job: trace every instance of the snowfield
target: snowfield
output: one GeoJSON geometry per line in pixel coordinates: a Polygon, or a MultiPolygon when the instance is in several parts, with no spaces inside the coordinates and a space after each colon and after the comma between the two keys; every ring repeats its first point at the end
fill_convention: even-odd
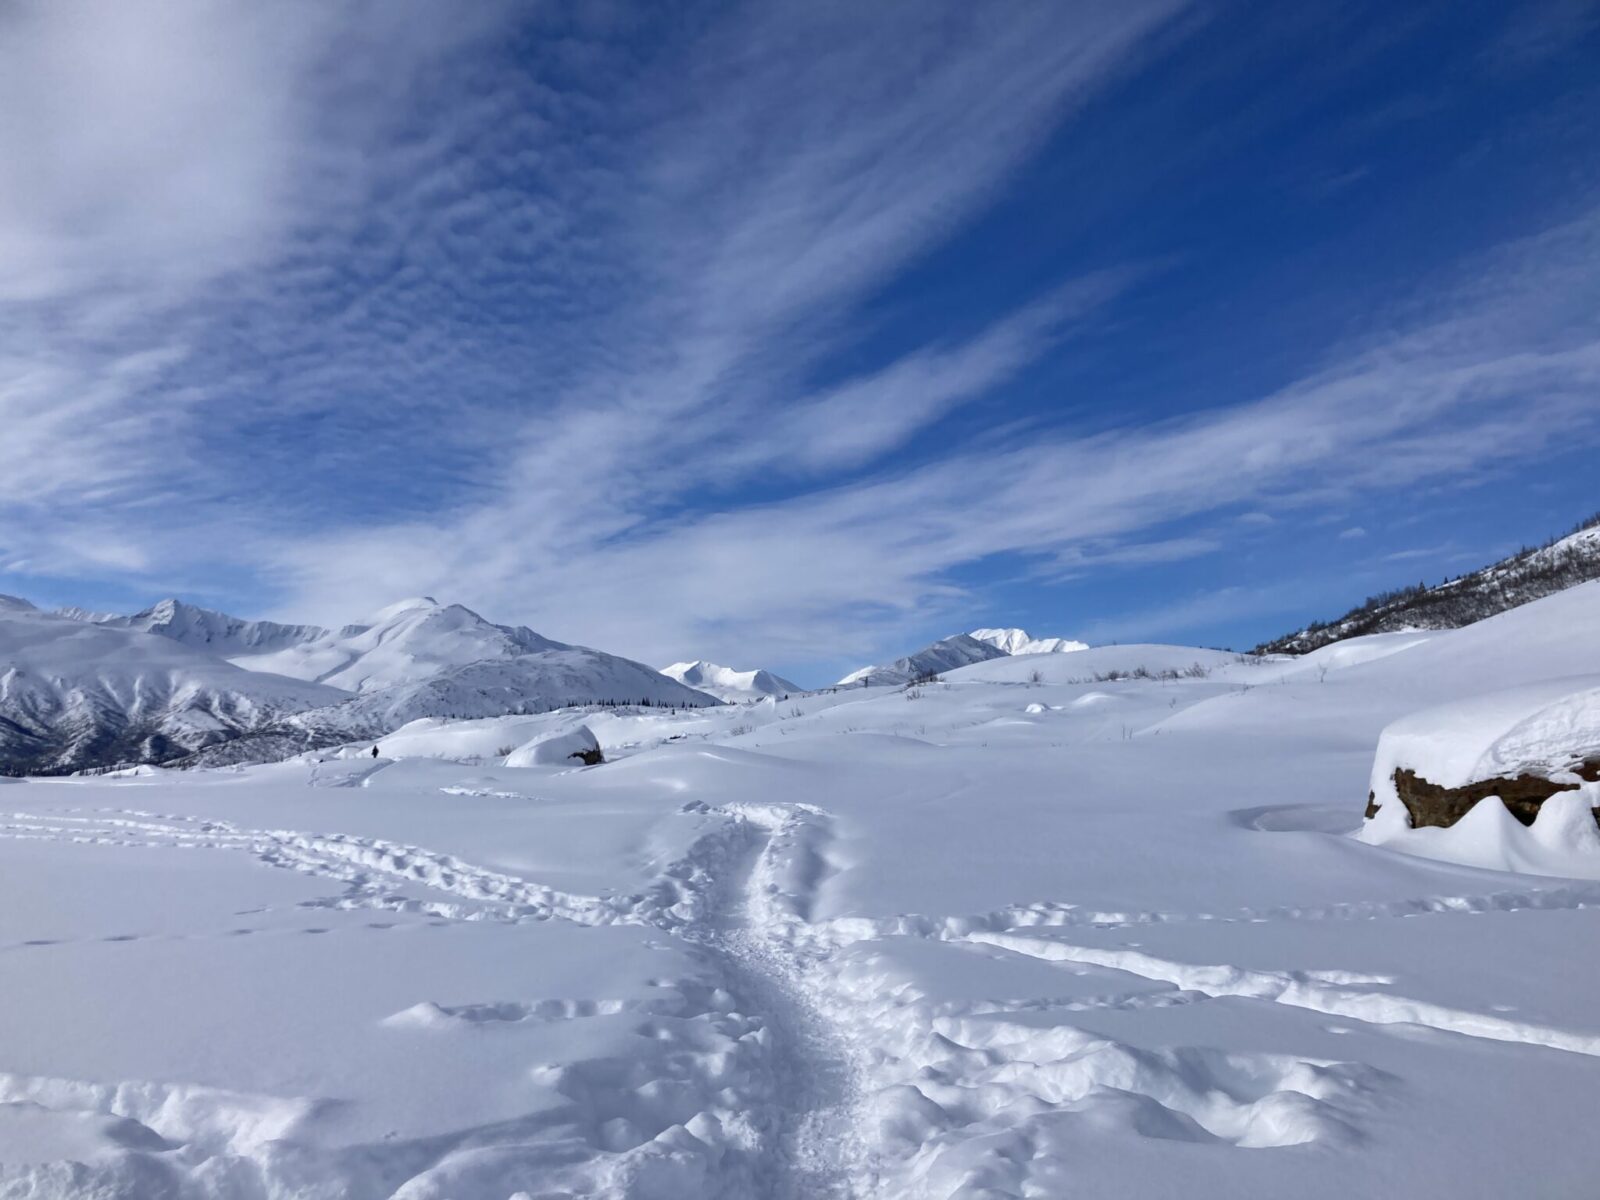
{"type": "Polygon", "coordinates": [[[993,1200],[1000,1197],[1591,1198],[1600,1169],[1591,1105],[1600,1088],[1600,874],[1574,802],[1522,833],[1562,844],[1569,875],[1528,874],[1518,857],[1465,866],[1418,838],[1374,846],[1356,834],[1383,730],[1412,713],[1514,687],[1534,691],[1484,725],[1484,749],[1560,699],[1550,681],[1600,667],[1600,584],[1587,584],[1459,630],[1356,639],[1298,658],[1247,659],[1192,647],[1128,646],[978,659],[924,685],[865,686],[699,709],[596,709],[407,725],[379,741],[258,766],[0,783],[0,1197],[708,1200],[993,1200]],[[609,761],[585,767],[537,748],[593,739],[609,761]]]}

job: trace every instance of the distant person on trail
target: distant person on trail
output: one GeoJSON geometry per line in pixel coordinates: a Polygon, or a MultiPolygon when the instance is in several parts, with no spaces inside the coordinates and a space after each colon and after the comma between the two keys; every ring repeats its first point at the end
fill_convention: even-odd
{"type": "Polygon", "coordinates": [[[379,748],[375,745],[374,745],[371,752],[371,756],[375,758],[379,757],[379,748]]]}

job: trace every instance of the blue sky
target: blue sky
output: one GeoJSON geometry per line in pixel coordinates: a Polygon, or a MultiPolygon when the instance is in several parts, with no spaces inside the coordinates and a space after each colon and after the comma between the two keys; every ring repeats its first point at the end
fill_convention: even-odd
{"type": "Polygon", "coordinates": [[[1040,635],[1246,646],[1394,585],[1458,574],[1600,509],[1593,465],[1600,424],[1600,6],[1573,0],[1509,3],[732,4],[72,3],[8,5],[0,21],[0,588],[39,601],[127,609],[171,593],[239,613],[344,623],[406,594],[429,593],[547,633],[657,662],[699,657],[820,681],[965,627],[1017,623],[1040,635]]]}

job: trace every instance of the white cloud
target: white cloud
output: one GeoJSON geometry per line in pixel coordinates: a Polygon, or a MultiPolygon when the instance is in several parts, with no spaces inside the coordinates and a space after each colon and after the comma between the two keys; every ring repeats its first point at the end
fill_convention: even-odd
{"type": "MultiPolygon", "coordinates": [[[[80,147],[77,169],[0,211],[32,324],[0,348],[0,498],[0,552],[40,570],[104,570],[167,578],[201,565],[249,570],[282,591],[282,612],[334,623],[419,590],[653,661],[705,656],[743,662],[874,656],[883,642],[967,603],[950,573],[998,553],[1097,566],[1172,560],[1209,551],[1211,538],[1170,536],[1171,521],[1249,507],[1243,522],[1267,526],[1281,510],[1502,468],[1563,439],[1593,437],[1600,344],[1582,301],[1600,222],[1594,216],[1476,264],[1291,388],[1180,419],[1092,432],[998,426],[976,441],[925,439],[915,465],[882,459],[1007,383],[1139,280],[1114,270],[1032,297],[962,337],[940,336],[819,387],[811,382],[828,353],[866,340],[860,303],[980,209],[1044,134],[1132,60],[1176,5],[1039,5],[996,18],[986,6],[757,5],[641,70],[602,35],[549,39],[582,60],[583,87],[557,88],[560,63],[483,74],[422,122],[401,100],[408,62],[433,62],[442,8],[213,7],[143,55],[173,74],[141,100],[132,153],[101,162],[80,147]],[[138,203],[58,223],[49,196],[122,188],[138,203]],[[188,102],[233,76],[253,95],[196,113],[188,102]],[[53,306],[85,296],[96,327],[52,327],[53,306]],[[207,217],[186,233],[173,213],[204,198],[207,217]],[[176,148],[157,141],[189,121],[192,137],[176,148]]],[[[82,25],[29,8],[33,42],[90,37],[82,25]]],[[[23,71],[25,103],[47,82],[23,41],[0,48],[23,71]]],[[[71,112],[38,125],[72,139],[71,112]]],[[[0,149],[36,128],[8,125],[0,149]]],[[[84,113],[113,102],[91,88],[84,113]]]]}

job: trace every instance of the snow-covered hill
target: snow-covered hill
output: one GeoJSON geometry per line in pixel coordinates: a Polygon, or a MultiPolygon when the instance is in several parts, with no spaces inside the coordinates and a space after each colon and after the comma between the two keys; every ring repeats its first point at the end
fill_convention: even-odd
{"type": "Polygon", "coordinates": [[[882,665],[865,667],[844,677],[836,686],[899,686],[970,664],[1008,656],[1005,650],[966,634],[958,634],[933,643],[919,651],[882,665]]]}
{"type": "Polygon", "coordinates": [[[328,636],[328,630],[312,625],[290,625],[261,620],[245,620],[169,598],[131,616],[106,616],[75,610],[63,610],[62,614],[108,626],[146,631],[222,657],[265,654],[328,636]]]}
{"type": "Polygon", "coordinates": [[[803,690],[796,684],[763,669],[744,671],[700,660],[675,663],[661,669],[661,673],[686,685],[730,702],[740,702],[770,696],[783,696],[803,690]]]}
{"type": "Polygon", "coordinates": [[[0,772],[55,771],[127,761],[160,761],[261,728],[290,713],[331,704],[345,698],[338,690],[278,676],[249,672],[176,641],[141,630],[85,622],[39,611],[26,601],[0,598],[0,772]]]}
{"type": "Polygon", "coordinates": [[[1304,653],[1343,639],[1378,633],[1459,628],[1590,580],[1600,579],[1600,519],[1598,515],[1567,535],[1541,547],[1524,551],[1474,572],[1432,587],[1417,586],[1375,596],[1331,622],[1320,622],[1257,647],[1259,653],[1304,653]]]}
{"type": "Polygon", "coordinates": [[[1087,643],[1065,638],[1033,638],[1026,631],[1019,628],[983,628],[971,631],[969,636],[979,641],[992,645],[1010,655],[1020,655],[1042,653],[1062,653],[1080,651],[1088,648],[1087,643]]]}
{"type": "Polygon", "coordinates": [[[357,693],[368,693],[400,684],[422,683],[452,669],[487,660],[500,660],[565,647],[524,627],[498,626],[459,604],[442,605],[429,596],[400,601],[381,610],[366,621],[269,653],[234,657],[237,666],[324,683],[357,693]]]}

